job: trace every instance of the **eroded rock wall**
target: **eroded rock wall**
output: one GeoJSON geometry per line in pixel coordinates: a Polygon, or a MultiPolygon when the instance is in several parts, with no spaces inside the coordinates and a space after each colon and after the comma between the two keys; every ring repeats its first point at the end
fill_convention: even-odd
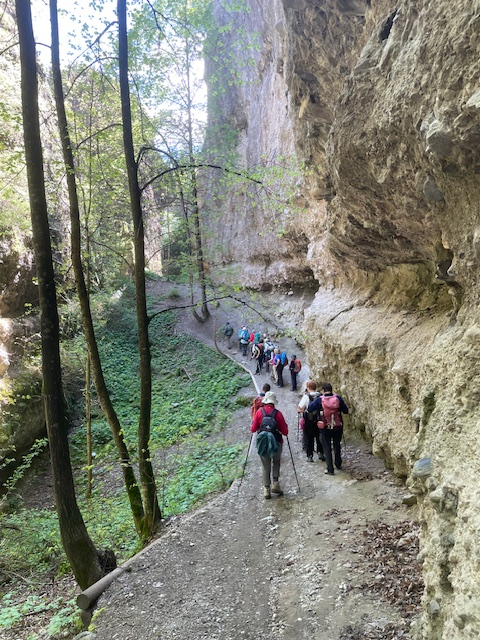
{"type": "Polygon", "coordinates": [[[480,467],[477,450],[480,433],[479,398],[480,320],[478,314],[480,251],[480,78],[480,5],[479,1],[299,0],[271,0],[266,7],[252,0],[242,18],[246,31],[261,34],[255,61],[259,81],[236,87],[229,100],[217,105],[223,118],[242,113],[238,150],[250,161],[280,146],[306,167],[295,197],[303,209],[278,220],[283,253],[250,242],[268,221],[268,205],[252,207],[231,194],[223,203],[222,262],[245,274],[244,284],[259,288],[286,283],[297,289],[310,269],[317,286],[315,301],[305,313],[304,336],[313,374],[320,380],[330,380],[348,401],[352,409],[349,425],[365,432],[375,450],[418,496],[422,529],[422,560],[426,585],[423,612],[415,631],[415,638],[451,640],[480,637],[480,580],[478,576],[480,509],[477,478],[480,467]],[[297,253],[288,255],[295,242],[297,253]]]}

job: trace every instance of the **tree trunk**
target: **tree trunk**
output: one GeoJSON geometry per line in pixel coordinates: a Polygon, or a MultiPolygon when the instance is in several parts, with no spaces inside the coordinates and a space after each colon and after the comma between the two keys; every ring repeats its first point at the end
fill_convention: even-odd
{"type": "Polygon", "coordinates": [[[22,107],[26,163],[31,213],[32,229],[39,293],[41,321],[43,387],[42,392],[50,451],[55,499],[59,521],[62,543],[78,584],[83,589],[100,579],[102,572],[98,553],[87,531],[77,503],[71,466],[63,399],[59,342],[59,324],[44,179],[44,173],[38,109],[38,91],[35,46],[32,24],[30,0],[16,0],[16,13],[20,46],[22,107]]]}
{"type": "Polygon", "coordinates": [[[138,433],[138,445],[140,480],[144,502],[145,516],[143,534],[146,539],[158,529],[161,517],[150,451],[151,399],[152,382],[150,345],[148,331],[148,319],[146,299],[145,269],[144,229],[141,202],[141,192],[138,181],[137,167],[134,152],[128,70],[128,46],[126,16],[126,0],[117,0],[117,13],[119,25],[119,74],[121,98],[124,148],[128,178],[134,233],[135,277],[139,356],[140,360],[140,409],[138,433]]]}
{"type": "Polygon", "coordinates": [[[56,107],[65,166],[69,197],[71,228],[71,256],[75,277],[77,292],[80,304],[85,337],[94,376],[97,394],[102,408],[113,434],[118,453],[125,484],[137,532],[141,534],[143,525],[144,512],[141,495],[132,465],[120,422],[114,408],[109,395],[103,373],[99,351],[93,326],[89,297],[84,275],[81,253],[81,238],[80,217],[73,156],[65,108],[59,56],[59,46],[57,0],[50,0],[50,14],[52,29],[52,67],[56,107]]]}
{"type": "Polygon", "coordinates": [[[202,322],[206,321],[210,315],[207,302],[207,283],[200,220],[198,201],[198,183],[196,170],[194,167],[195,163],[193,133],[193,106],[191,86],[191,68],[189,50],[188,44],[186,44],[187,100],[188,136],[189,158],[192,169],[190,173],[193,198],[193,216],[196,260],[202,304],[202,317],[195,313],[195,317],[202,322]]]}
{"type": "Polygon", "coordinates": [[[196,175],[194,175],[195,184],[193,192],[194,198],[194,208],[193,215],[196,256],[197,268],[202,304],[201,308],[202,312],[202,316],[195,314],[197,319],[203,322],[209,318],[210,314],[207,302],[207,284],[204,258],[203,253],[203,248],[198,204],[197,199],[196,175]]]}

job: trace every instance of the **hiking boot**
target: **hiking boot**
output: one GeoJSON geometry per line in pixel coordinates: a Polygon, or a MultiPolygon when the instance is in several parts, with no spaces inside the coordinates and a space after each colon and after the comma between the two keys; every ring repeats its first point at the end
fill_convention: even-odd
{"type": "Polygon", "coordinates": [[[283,492],[280,487],[278,479],[277,481],[274,481],[271,488],[271,492],[279,495],[283,495],[283,492]]]}
{"type": "Polygon", "coordinates": [[[308,456],[307,459],[308,462],[313,462],[313,456],[308,456]]]}
{"type": "Polygon", "coordinates": [[[322,461],[325,461],[325,456],[321,453],[318,454],[318,459],[322,461]]]}
{"type": "Polygon", "coordinates": [[[267,499],[271,499],[271,493],[270,486],[266,487],[264,487],[264,498],[267,499]]]}
{"type": "Polygon", "coordinates": [[[332,470],[328,470],[328,469],[323,473],[330,475],[334,475],[334,471],[332,470]]]}

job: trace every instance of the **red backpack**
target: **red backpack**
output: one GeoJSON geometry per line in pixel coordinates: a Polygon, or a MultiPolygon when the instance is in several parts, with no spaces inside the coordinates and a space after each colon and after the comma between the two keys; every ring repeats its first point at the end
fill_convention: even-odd
{"type": "Polygon", "coordinates": [[[326,396],[322,395],[321,400],[323,412],[322,420],[318,423],[319,429],[339,429],[343,426],[340,409],[340,401],[338,395],[326,396]]]}

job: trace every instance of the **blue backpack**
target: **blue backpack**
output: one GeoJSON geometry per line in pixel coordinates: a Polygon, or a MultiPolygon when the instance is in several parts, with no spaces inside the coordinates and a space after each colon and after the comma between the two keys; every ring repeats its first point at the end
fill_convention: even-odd
{"type": "Polygon", "coordinates": [[[280,357],[280,361],[285,367],[288,363],[288,358],[286,352],[283,352],[280,357]]]}

